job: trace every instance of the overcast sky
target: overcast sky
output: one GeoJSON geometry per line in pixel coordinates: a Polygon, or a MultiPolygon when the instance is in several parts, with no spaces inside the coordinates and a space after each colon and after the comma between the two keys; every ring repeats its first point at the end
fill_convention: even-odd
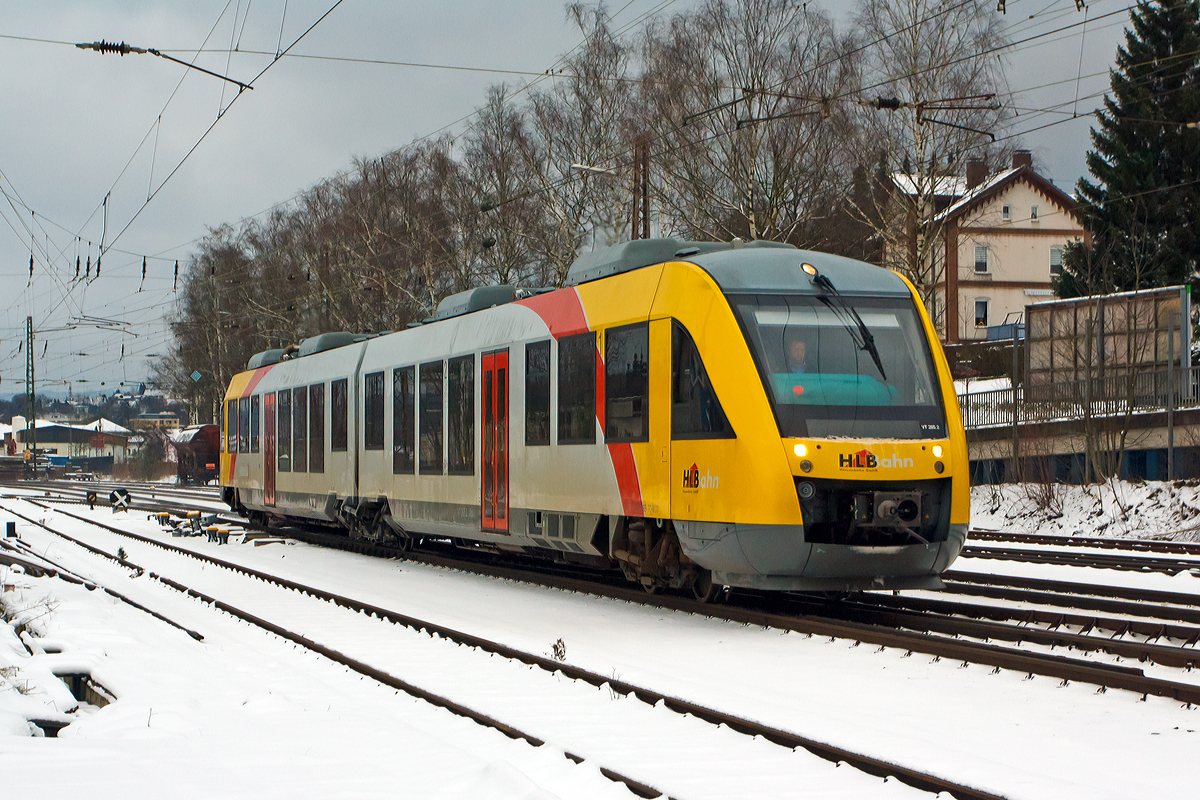
{"type": "MultiPolygon", "coordinates": [[[[160,319],[172,308],[174,260],[186,265],[190,244],[213,227],[255,215],[352,165],[353,158],[376,156],[446,127],[459,134],[491,83],[525,84],[580,42],[560,0],[503,3],[468,0],[414,3],[344,1],[294,48],[291,54],[470,67],[469,71],[286,57],[278,61],[231,105],[238,87],[150,55],[106,55],[33,39],[61,42],[123,41],[190,60],[198,48],[240,52],[203,54],[196,63],[246,83],[331,7],[335,0],[194,0],[186,3],[144,0],[76,0],[69,2],[0,0],[0,144],[0,283],[7,301],[0,323],[0,397],[23,392],[25,317],[35,319],[38,390],[105,394],[148,378],[147,359],[168,344],[160,319]],[[101,277],[91,283],[73,282],[76,259],[94,261],[102,236],[113,248],[103,259],[101,277]],[[163,181],[211,125],[213,129],[164,186],[163,181]],[[35,276],[29,286],[30,229],[34,231],[35,276]],[[95,327],[92,318],[122,322],[120,331],[95,327]],[[143,284],[142,256],[149,256],[143,284]]],[[[1094,110],[1108,84],[1107,72],[1128,17],[1123,0],[1092,0],[1086,12],[1076,11],[1074,0],[1008,0],[1004,20],[1014,41],[1093,19],[1086,25],[1017,45],[1006,57],[1016,133],[1094,110]],[[1052,105],[1062,113],[1036,113],[1052,105]]],[[[1069,191],[1084,171],[1090,121],[1077,119],[1023,135],[1038,170],[1069,191]]],[[[618,0],[609,4],[616,30],[651,13],[667,15],[694,8],[697,0],[618,0]]],[[[828,0],[824,6],[843,20],[853,4],[828,0]]]]}

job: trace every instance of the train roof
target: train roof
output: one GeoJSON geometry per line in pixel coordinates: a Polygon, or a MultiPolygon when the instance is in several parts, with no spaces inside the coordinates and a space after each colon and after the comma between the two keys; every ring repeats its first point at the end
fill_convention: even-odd
{"type": "Polygon", "coordinates": [[[694,261],[697,255],[737,248],[754,252],[776,249],[786,250],[795,253],[796,249],[791,245],[761,240],[742,243],[686,241],[667,238],[631,240],[583,254],[570,267],[565,285],[572,286],[609,276],[670,261],[689,260],[694,261]]]}
{"type": "Polygon", "coordinates": [[[800,267],[805,263],[810,264],[830,280],[840,293],[847,295],[862,295],[910,297],[909,288],[901,278],[890,270],[849,258],[819,252],[794,249],[740,248],[695,255],[685,259],[705,269],[726,294],[819,294],[823,293],[800,267]]]}
{"type": "Polygon", "coordinates": [[[898,276],[889,270],[852,259],[814,251],[800,250],[788,244],[759,240],[748,242],[702,242],[671,239],[646,239],[629,241],[587,253],[577,259],[569,270],[566,286],[570,286],[670,261],[688,261],[704,268],[726,293],[821,293],[799,266],[805,263],[812,264],[843,293],[909,297],[909,289],[898,276]]]}

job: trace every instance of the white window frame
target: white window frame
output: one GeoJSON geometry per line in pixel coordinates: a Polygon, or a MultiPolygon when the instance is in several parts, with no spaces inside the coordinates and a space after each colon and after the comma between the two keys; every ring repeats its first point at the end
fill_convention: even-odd
{"type": "Polygon", "coordinates": [[[975,250],[974,272],[977,274],[985,274],[990,272],[990,263],[989,248],[987,244],[975,243],[975,250]],[[984,265],[984,270],[979,268],[981,262],[980,257],[981,251],[983,255],[982,265],[984,265]]]}
{"type": "Polygon", "coordinates": [[[989,298],[976,298],[974,302],[974,322],[976,328],[986,328],[989,309],[989,298]],[[979,314],[980,304],[983,304],[983,321],[980,325],[980,316],[979,314]]]}
{"type": "Polygon", "coordinates": [[[1038,217],[1038,206],[1032,204],[1030,214],[1030,222],[1037,222],[1039,218],[1038,217]]]}
{"type": "Polygon", "coordinates": [[[1011,211],[1009,205],[1006,204],[1002,206],[1002,217],[1003,221],[1011,221],[1011,211]]]}
{"type": "Polygon", "coordinates": [[[1051,246],[1050,251],[1049,269],[1051,275],[1057,275],[1062,274],[1064,246],[1051,246]],[[1057,265],[1055,261],[1056,250],[1057,252],[1057,265]]]}

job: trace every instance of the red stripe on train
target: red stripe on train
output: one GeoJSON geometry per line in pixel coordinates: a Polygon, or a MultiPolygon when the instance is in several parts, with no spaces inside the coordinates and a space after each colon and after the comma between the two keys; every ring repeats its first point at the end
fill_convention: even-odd
{"type": "MultiPolygon", "coordinates": [[[[517,301],[538,314],[555,338],[589,331],[587,318],[577,291],[570,288],[517,301]]],[[[624,514],[628,516],[642,516],[644,511],[636,465],[631,445],[627,443],[607,444],[621,498],[624,514]]],[[[596,362],[596,416],[602,435],[605,428],[604,397],[605,373],[602,355],[598,347],[596,362]]]]}

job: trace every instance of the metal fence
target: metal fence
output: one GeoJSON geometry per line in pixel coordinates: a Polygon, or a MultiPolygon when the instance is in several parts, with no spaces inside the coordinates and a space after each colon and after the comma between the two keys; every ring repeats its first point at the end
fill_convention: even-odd
{"type": "Polygon", "coordinates": [[[1075,381],[1016,387],[1014,408],[1014,389],[1006,389],[963,395],[958,398],[964,424],[967,430],[1018,424],[1119,416],[1129,413],[1150,412],[1200,407],[1200,367],[1159,367],[1141,369],[1124,375],[1108,375],[1075,381]]]}

